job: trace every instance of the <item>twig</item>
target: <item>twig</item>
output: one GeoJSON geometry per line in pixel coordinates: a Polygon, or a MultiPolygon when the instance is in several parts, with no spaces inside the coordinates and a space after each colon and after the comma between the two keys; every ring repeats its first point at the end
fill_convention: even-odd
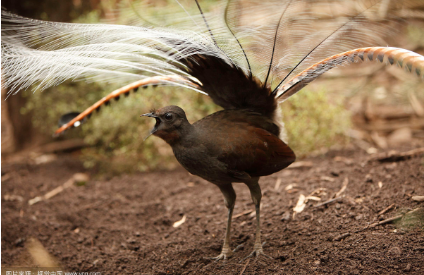
{"type": "Polygon", "coordinates": [[[342,187],[334,196],[335,197],[340,197],[341,195],[346,189],[349,182],[349,181],[348,177],[346,177],[343,182],[342,187]]]}
{"type": "Polygon", "coordinates": [[[384,214],[390,210],[396,205],[394,203],[384,209],[378,213],[378,216],[380,216],[384,214]]]}
{"type": "Polygon", "coordinates": [[[342,197],[336,197],[336,198],[328,200],[322,203],[318,204],[314,206],[315,208],[318,207],[326,205],[333,202],[338,201],[342,199],[342,197]]]}
{"type": "Polygon", "coordinates": [[[246,269],[250,261],[250,259],[248,259],[246,263],[240,273],[240,275],[242,275],[246,269]]]}
{"type": "Polygon", "coordinates": [[[63,184],[62,185],[55,188],[44,195],[42,196],[38,196],[34,198],[29,200],[27,204],[32,205],[41,201],[50,199],[63,191],[68,188],[72,186],[76,182],[84,182],[88,181],[88,177],[86,174],[80,173],[76,173],[68,180],[63,184]]]}
{"type": "Polygon", "coordinates": [[[368,159],[368,161],[374,161],[376,160],[382,162],[391,162],[403,160],[416,156],[418,156],[424,154],[424,147],[420,148],[419,148],[404,152],[391,151],[387,153],[377,154],[374,156],[368,159]]]}
{"type": "Polygon", "coordinates": [[[294,168],[309,168],[313,166],[313,162],[309,161],[297,161],[299,162],[295,162],[286,168],[289,168],[287,169],[294,168]]]}
{"type": "Polygon", "coordinates": [[[416,208],[416,209],[410,211],[404,214],[402,214],[386,219],[382,221],[371,224],[358,231],[354,232],[360,232],[367,229],[377,227],[375,226],[386,224],[391,222],[402,218],[407,215],[411,214],[419,210],[420,210],[420,208],[416,208]]]}
{"type": "Polygon", "coordinates": [[[247,215],[255,211],[253,210],[247,210],[245,211],[240,213],[233,216],[233,219],[240,217],[244,215],[247,215]]]}

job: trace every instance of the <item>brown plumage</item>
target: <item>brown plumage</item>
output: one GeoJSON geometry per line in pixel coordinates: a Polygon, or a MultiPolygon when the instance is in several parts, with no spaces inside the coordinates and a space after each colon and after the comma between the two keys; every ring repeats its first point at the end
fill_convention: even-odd
{"type": "Polygon", "coordinates": [[[260,233],[260,203],[262,195],[258,181],[261,176],[265,176],[280,171],[295,161],[295,153],[279,138],[280,130],[274,119],[277,102],[271,90],[250,75],[246,75],[239,69],[216,58],[196,56],[195,62],[185,61],[191,74],[202,82],[202,89],[209,94],[215,103],[225,108],[192,124],[188,122],[184,111],[179,106],[168,106],[144,115],[156,119],[156,124],[150,133],[165,140],[172,148],[175,156],[182,166],[191,173],[205,179],[218,186],[223,194],[228,213],[227,228],[222,253],[214,259],[225,259],[233,254],[230,248],[230,234],[231,222],[236,196],[232,184],[234,182],[243,182],[248,186],[256,209],[256,238],[253,251],[249,256],[265,255],[262,248],[260,233]]]}

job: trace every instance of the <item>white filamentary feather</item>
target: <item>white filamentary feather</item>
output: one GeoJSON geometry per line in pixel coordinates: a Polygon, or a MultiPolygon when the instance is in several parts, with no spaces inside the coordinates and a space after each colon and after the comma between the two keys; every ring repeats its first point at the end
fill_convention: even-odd
{"type": "Polygon", "coordinates": [[[53,23],[24,18],[2,11],[2,21],[10,24],[2,24],[2,63],[4,80],[4,85],[9,88],[9,94],[37,83],[40,90],[59,84],[68,79],[78,80],[87,78],[96,81],[112,81],[120,83],[128,83],[152,76],[169,75],[176,75],[190,77],[179,60],[194,54],[211,55],[230,62],[226,55],[214,45],[210,37],[205,34],[179,30],[165,30],[121,25],[53,23]],[[12,24],[19,24],[19,30],[12,24]]]}
{"type": "MultiPolygon", "coordinates": [[[[9,95],[36,84],[36,89],[42,90],[61,83],[66,80],[79,80],[100,81],[124,85],[153,76],[180,76],[190,79],[195,83],[200,84],[198,80],[191,77],[180,60],[195,55],[215,56],[227,63],[240,68],[247,74],[250,68],[255,76],[263,80],[270,73],[269,83],[274,86],[282,80],[285,84],[290,78],[284,79],[292,69],[292,77],[307,67],[329,56],[358,47],[382,45],[381,34],[387,32],[389,19],[368,20],[369,15],[378,11],[378,1],[362,1],[369,4],[364,6],[361,13],[353,9],[358,1],[345,1],[339,10],[332,9],[325,0],[310,2],[299,0],[239,1],[233,0],[222,6],[221,13],[204,14],[211,28],[212,37],[199,14],[183,18],[179,15],[166,26],[152,26],[143,22],[133,21],[134,26],[107,24],[85,24],[48,22],[24,18],[2,10],[2,71],[4,79],[2,85],[8,88],[9,95]],[[336,13],[338,20],[329,20],[335,16],[336,13]]],[[[165,84],[184,86],[202,92],[188,82],[169,81],[165,84]]]]}

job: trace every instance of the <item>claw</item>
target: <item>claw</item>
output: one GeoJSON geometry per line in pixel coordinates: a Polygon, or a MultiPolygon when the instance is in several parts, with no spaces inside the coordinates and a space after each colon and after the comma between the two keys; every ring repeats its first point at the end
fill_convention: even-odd
{"type": "Polygon", "coordinates": [[[261,245],[255,245],[254,250],[247,256],[240,261],[241,262],[245,261],[245,260],[254,256],[255,254],[257,260],[260,255],[261,255],[266,257],[270,259],[272,259],[272,257],[264,253],[263,250],[262,246],[266,243],[265,242],[261,245]]]}
{"type": "Polygon", "coordinates": [[[217,262],[222,259],[224,260],[224,262],[231,257],[232,257],[233,253],[234,252],[228,252],[226,253],[222,252],[216,257],[207,257],[204,259],[213,260],[216,262],[217,262]]]}

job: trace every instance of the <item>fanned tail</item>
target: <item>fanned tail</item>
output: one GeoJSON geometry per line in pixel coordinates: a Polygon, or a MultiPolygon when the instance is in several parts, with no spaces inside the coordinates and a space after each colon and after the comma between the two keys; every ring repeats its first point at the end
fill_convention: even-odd
{"type": "Polygon", "coordinates": [[[331,69],[345,64],[368,60],[372,61],[373,59],[392,65],[397,65],[420,77],[424,77],[424,56],[405,49],[390,47],[369,47],[365,48],[361,48],[334,55],[314,64],[289,80],[286,84],[282,85],[278,88],[276,97],[280,103],[292,96],[318,77],[331,69]]]}
{"type": "Polygon", "coordinates": [[[102,105],[107,105],[113,99],[118,100],[121,95],[128,95],[132,91],[136,92],[139,87],[146,87],[150,85],[164,85],[172,83],[174,86],[178,83],[181,83],[182,86],[191,86],[194,88],[199,88],[198,85],[190,81],[185,78],[176,76],[156,76],[137,81],[132,83],[115,90],[105,97],[95,103],[89,107],[84,111],[65,124],[55,131],[54,136],[58,136],[65,131],[70,128],[77,127],[90,117],[93,112],[100,109],[102,105]]]}

